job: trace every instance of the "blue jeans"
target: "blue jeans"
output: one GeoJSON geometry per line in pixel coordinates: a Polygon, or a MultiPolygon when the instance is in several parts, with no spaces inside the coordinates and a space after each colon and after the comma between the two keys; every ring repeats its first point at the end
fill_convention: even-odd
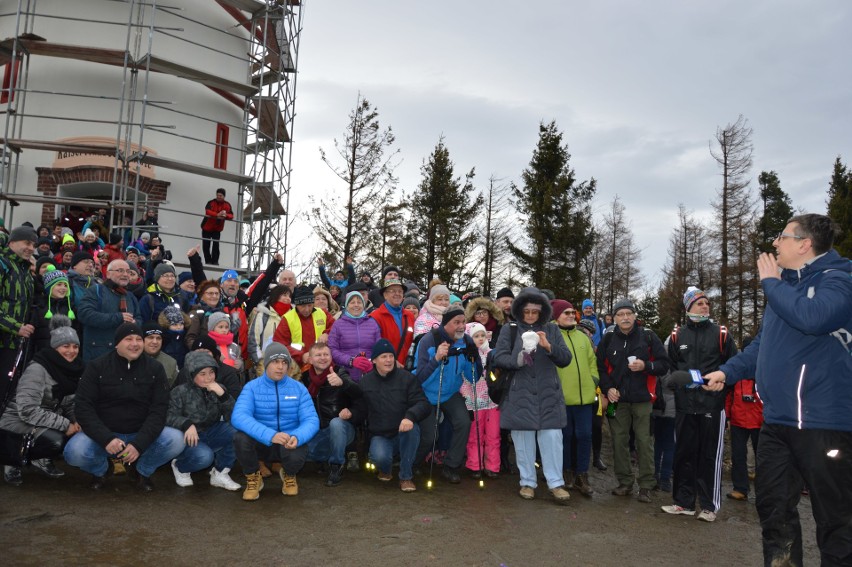
{"type": "MultiPolygon", "coordinates": [[[[105,475],[108,469],[108,458],[112,456],[103,448],[81,431],[70,438],[64,449],[64,458],[67,463],[93,475],[101,477],[105,475]]],[[[146,477],[150,477],[156,469],[176,458],[183,451],[185,446],[183,435],[179,430],[166,426],[157,438],[139,457],[134,465],[139,474],[146,477]]],[[[136,437],[135,433],[127,434],[113,433],[114,437],[120,439],[125,443],[130,443],[136,437]]]]}
{"type": "Polygon", "coordinates": [[[416,422],[411,430],[389,438],[376,435],[371,438],[368,457],[378,468],[381,473],[391,473],[394,453],[398,453],[400,457],[400,471],[399,476],[400,480],[411,480],[413,476],[413,464],[420,440],[420,427],[416,422]]]}
{"type": "Polygon", "coordinates": [[[587,473],[590,465],[590,455],[592,444],[592,416],[596,407],[593,403],[584,405],[566,406],[567,424],[562,430],[563,440],[563,466],[565,470],[572,470],[579,474],[587,473]],[[577,443],[576,450],[576,462],[572,463],[572,436],[576,436],[577,443]]]}
{"type": "Polygon", "coordinates": [[[350,421],[338,417],[331,420],[328,427],[319,430],[317,434],[308,442],[308,460],[333,464],[344,464],[346,448],[355,438],[355,428],[350,421]]]}
{"type": "Polygon", "coordinates": [[[660,481],[669,481],[672,477],[672,471],[675,448],[675,418],[671,417],[663,417],[655,416],[653,419],[654,427],[655,477],[660,481]]]}
{"type": "Polygon", "coordinates": [[[514,445],[516,457],[516,464],[520,473],[520,485],[537,488],[537,477],[535,465],[536,455],[536,438],[541,454],[543,471],[549,488],[553,489],[565,485],[562,473],[563,448],[562,443],[562,429],[536,430],[512,430],[511,433],[514,445]]]}
{"type": "Polygon", "coordinates": [[[190,473],[205,469],[215,462],[215,468],[219,471],[232,468],[236,458],[233,440],[236,431],[228,422],[218,421],[206,430],[198,432],[199,441],[196,446],[187,446],[177,459],[176,465],[178,470],[183,473],[190,473]]]}

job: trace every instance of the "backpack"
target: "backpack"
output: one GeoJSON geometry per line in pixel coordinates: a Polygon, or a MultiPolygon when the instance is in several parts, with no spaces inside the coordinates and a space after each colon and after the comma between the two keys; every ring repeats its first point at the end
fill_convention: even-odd
{"type": "MultiPolygon", "coordinates": [[[[493,359],[495,350],[492,349],[487,355],[486,362],[485,374],[487,378],[487,385],[489,398],[495,403],[501,405],[509,389],[513,375],[511,370],[497,368],[493,366],[493,359]]],[[[516,322],[509,322],[510,334],[510,345],[514,345],[517,337],[518,327],[516,322]]]]}

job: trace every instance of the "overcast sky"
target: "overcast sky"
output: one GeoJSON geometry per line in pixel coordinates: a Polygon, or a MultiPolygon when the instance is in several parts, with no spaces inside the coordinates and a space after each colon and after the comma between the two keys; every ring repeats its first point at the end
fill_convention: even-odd
{"type": "MultiPolygon", "coordinates": [[[[518,182],[537,142],[539,122],[555,120],[572,154],[571,164],[580,180],[598,179],[595,213],[600,217],[615,194],[621,196],[643,255],[642,270],[653,284],[658,280],[679,203],[707,218],[721,178],[707,147],[716,130],[744,115],[754,130],[753,192],[757,194],[757,177],[762,170],[775,170],[797,209],[824,214],[827,185],[836,155],[848,163],[852,154],[852,75],[849,60],[852,49],[852,2],[841,0],[806,2],[787,0],[690,2],[649,0],[642,2],[599,0],[594,2],[474,0],[445,3],[390,0],[309,0],[304,7],[304,28],[300,49],[293,159],[291,211],[297,213],[308,205],[304,196],[344,190],[320,160],[318,147],[333,150],[333,138],[341,136],[359,91],[378,108],[382,125],[392,125],[403,160],[397,171],[401,189],[411,190],[420,182],[420,166],[443,134],[458,175],[476,167],[476,187],[485,188],[489,175],[518,182]]],[[[298,241],[305,225],[296,226],[289,243],[298,241]]]]}

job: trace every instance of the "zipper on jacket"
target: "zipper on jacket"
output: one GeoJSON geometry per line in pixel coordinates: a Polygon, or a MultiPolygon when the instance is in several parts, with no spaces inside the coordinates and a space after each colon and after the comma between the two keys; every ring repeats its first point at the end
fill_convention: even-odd
{"type": "Polygon", "coordinates": [[[276,396],[276,415],[277,431],[281,431],[280,420],[280,410],[279,389],[279,385],[281,381],[280,380],[275,382],[276,396]]]}
{"type": "Polygon", "coordinates": [[[578,374],[578,387],[580,398],[580,405],[584,405],[583,402],[582,389],[580,368],[579,367],[579,363],[577,359],[576,352],[573,341],[570,336],[570,332],[566,332],[566,336],[571,344],[572,354],[573,352],[573,359],[576,363],[577,370],[578,374]]]}

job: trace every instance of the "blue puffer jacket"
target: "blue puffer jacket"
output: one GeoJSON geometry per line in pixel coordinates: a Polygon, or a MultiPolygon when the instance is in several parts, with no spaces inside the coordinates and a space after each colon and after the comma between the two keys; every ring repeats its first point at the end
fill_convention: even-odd
{"type": "Polygon", "coordinates": [[[279,432],[284,432],[297,438],[299,447],[304,445],[314,437],[319,429],[319,419],[309,393],[303,384],[287,376],[279,381],[274,381],[265,374],[247,383],[237,399],[230,421],[234,427],[267,446],[271,446],[273,436],[279,432]]]}
{"type": "Polygon", "coordinates": [[[721,366],[728,384],[756,375],[756,388],[764,404],[765,422],[806,429],[820,429],[852,431],[852,380],[852,360],[848,348],[852,323],[852,262],[831,250],[799,270],[783,270],[780,279],[771,278],[760,281],[768,303],[758,337],[741,353],[721,366]]]}

